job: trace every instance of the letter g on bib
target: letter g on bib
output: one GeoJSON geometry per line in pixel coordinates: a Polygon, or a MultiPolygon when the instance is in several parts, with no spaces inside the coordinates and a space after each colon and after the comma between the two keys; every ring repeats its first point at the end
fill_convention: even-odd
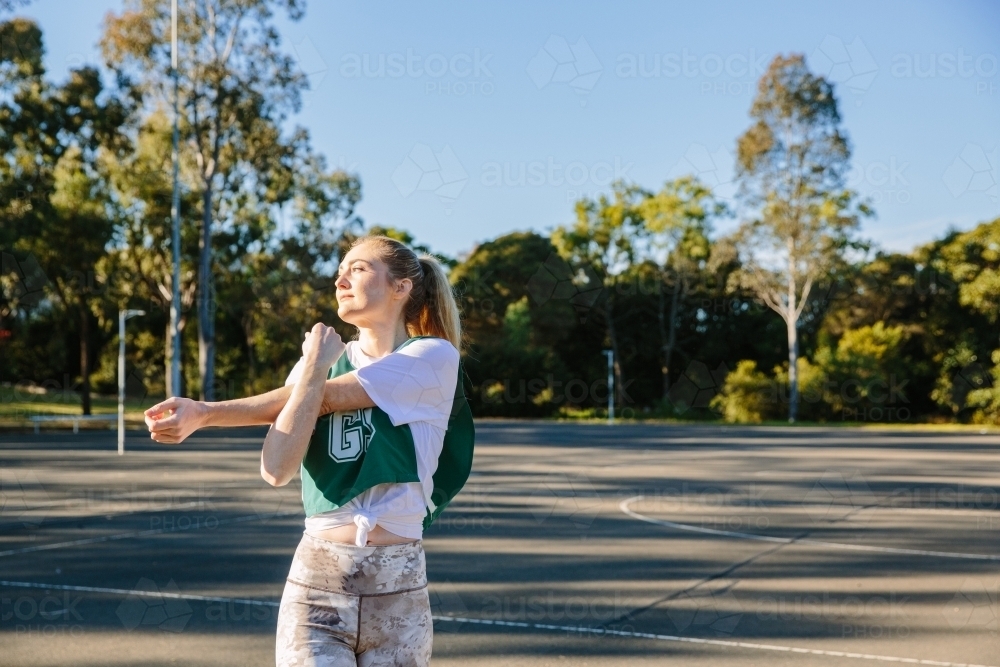
{"type": "Polygon", "coordinates": [[[372,408],[365,408],[352,411],[340,412],[333,415],[329,422],[329,454],[332,459],[338,462],[345,462],[357,460],[367,450],[375,429],[372,423],[372,408]]]}

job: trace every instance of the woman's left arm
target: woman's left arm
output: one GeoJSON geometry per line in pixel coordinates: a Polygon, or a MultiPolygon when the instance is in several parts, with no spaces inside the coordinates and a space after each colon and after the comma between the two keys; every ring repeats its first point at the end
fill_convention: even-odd
{"type": "MultiPolygon", "coordinates": [[[[325,388],[328,369],[339,355],[343,353],[344,346],[334,329],[317,323],[304,346],[305,369],[293,386],[290,396],[268,432],[263,445],[261,457],[261,477],[273,486],[283,486],[293,479],[307,451],[310,438],[322,406],[326,403],[325,388]]],[[[350,390],[349,384],[344,390],[350,390]]]]}

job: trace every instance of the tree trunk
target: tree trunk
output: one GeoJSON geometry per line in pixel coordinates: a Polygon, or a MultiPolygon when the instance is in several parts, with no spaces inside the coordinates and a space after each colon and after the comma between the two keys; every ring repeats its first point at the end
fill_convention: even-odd
{"type": "Polygon", "coordinates": [[[179,391],[174,391],[172,384],[172,372],[171,374],[173,351],[173,346],[172,327],[169,318],[166,325],[165,343],[165,359],[166,397],[183,395],[179,391]]]}
{"type": "Polygon", "coordinates": [[[787,313],[786,318],[789,358],[789,423],[794,423],[797,417],[798,405],[798,384],[797,367],[798,349],[797,326],[797,306],[794,271],[790,269],[788,278],[787,313]]]}
{"type": "Polygon", "coordinates": [[[660,292],[659,301],[659,316],[661,339],[663,354],[663,365],[661,369],[663,382],[663,392],[662,401],[667,402],[670,385],[670,366],[672,353],[676,343],[676,324],[682,285],[679,273],[675,279],[671,302],[669,321],[669,326],[666,325],[664,311],[665,302],[662,288],[660,292]]]}
{"type": "Polygon", "coordinates": [[[212,194],[211,179],[206,181],[203,197],[203,214],[202,233],[199,244],[200,254],[199,271],[199,368],[201,379],[200,400],[205,401],[214,401],[214,358],[215,348],[214,333],[215,299],[212,276],[212,194]]]}
{"type": "Polygon", "coordinates": [[[243,318],[243,324],[245,339],[247,347],[248,371],[248,377],[252,388],[256,379],[256,371],[254,350],[253,341],[253,322],[251,316],[248,315],[243,318]]]}
{"type": "Polygon", "coordinates": [[[81,301],[80,306],[80,370],[82,382],[80,395],[83,415],[91,415],[90,367],[89,341],[90,335],[90,322],[89,313],[85,302],[81,301]]]}
{"type": "Polygon", "coordinates": [[[798,345],[797,330],[795,321],[790,321],[788,325],[789,367],[789,422],[794,423],[797,418],[799,394],[797,371],[798,345]]]}

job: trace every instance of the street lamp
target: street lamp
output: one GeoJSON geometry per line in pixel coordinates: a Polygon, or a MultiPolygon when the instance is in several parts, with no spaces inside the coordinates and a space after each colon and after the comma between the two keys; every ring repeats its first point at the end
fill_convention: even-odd
{"type": "Polygon", "coordinates": [[[614,354],[613,350],[610,349],[601,351],[607,356],[608,384],[608,424],[611,425],[614,423],[614,379],[613,360],[614,354]]]}
{"type": "Polygon", "coordinates": [[[118,455],[124,455],[124,413],[125,391],[125,322],[132,317],[145,315],[145,311],[141,310],[119,310],[119,346],[118,369],[118,455]]]}

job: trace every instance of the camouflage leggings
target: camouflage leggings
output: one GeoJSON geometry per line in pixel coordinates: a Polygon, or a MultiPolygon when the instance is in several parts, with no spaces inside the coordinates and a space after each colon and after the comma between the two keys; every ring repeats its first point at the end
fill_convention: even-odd
{"type": "Polygon", "coordinates": [[[369,667],[394,666],[421,667],[429,665],[433,630],[427,587],[424,552],[420,541],[398,545],[361,547],[323,540],[304,534],[295,554],[279,608],[276,648],[276,667],[369,667]]]}

